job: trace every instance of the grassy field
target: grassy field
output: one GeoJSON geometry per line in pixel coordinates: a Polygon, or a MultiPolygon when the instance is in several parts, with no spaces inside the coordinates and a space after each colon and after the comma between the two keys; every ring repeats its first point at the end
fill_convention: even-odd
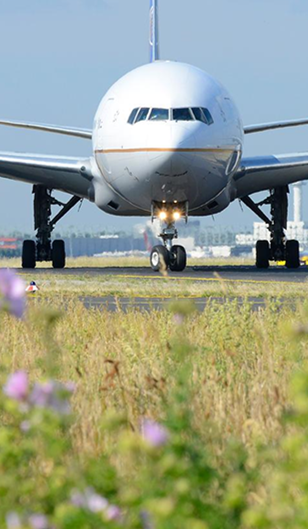
{"type": "Polygon", "coordinates": [[[305,300],[307,284],[274,284],[225,282],[219,278],[214,282],[162,279],[129,280],[125,278],[88,276],[80,271],[80,275],[45,274],[37,277],[41,292],[29,298],[26,315],[23,321],[1,312],[0,382],[3,387],[9,374],[21,370],[28,374],[31,384],[52,378],[63,383],[73,382],[75,386],[72,402],[74,414],[69,420],[38,408],[17,408],[10,402],[0,409],[0,489],[3,500],[0,506],[0,523],[4,523],[8,512],[14,511],[6,528],[98,529],[105,527],[136,529],[261,529],[306,527],[308,498],[306,461],[308,440],[308,304],[305,300]],[[147,312],[132,308],[127,311],[86,310],[79,298],[83,294],[99,295],[111,293],[128,296],[169,296],[174,299],[168,310],[147,312]],[[120,507],[124,515],[107,525],[104,512],[72,506],[68,499],[73,491],[84,490],[93,495],[94,489],[120,507]],[[220,305],[214,301],[201,313],[195,310],[193,299],[177,299],[184,297],[217,295],[240,296],[262,295],[266,298],[262,310],[252,311],[248,301],[240,305],[235,299],[220,305]],[[170,437],[160,447],[147,445],[140,437],[141,421],[145,418],[167,426],[170,437]],[[31,512],[43,513],[51,522],[39,526],[31,523],[31,512]],[[292,306],[280,302],[279,297],[292,297],[292,306]]]}
{"type": "MultiPolygon", "coordinates": [[[[24,368],[34,380],[44,375],[40,366],[46,353],[58,355],[61,380],[73,380],[79,385],[74,404],[77,414],[75,437],[78,450],[95,452],[100,450],[99,426],[102,414],[106,408],[125,409],[132,423],[136,425],[141,414],[161,418],[164,401],[173,386],[173,360],[171,350],[176,341],[186,340],[193,345],[192,359],[194,366],[194,398],[191,404],[196,423],[201,432],[207,436],[212,429],[219,432],[222,444],[229,435],[236,435],[249,444],[255,435],[267,440],[275,439],[282,432],[279,420],[282,410],[289,404],[288,387],[290,376],[308,354],[306,339],[297,344],[296,352],[291,335],[291,330],[306,322],[307,312],[301,304],[294,312],[279,306],[277,302],[270,303],[260,312],[252,314],[249,304],[239,307],[236,302],[218,306],[214,304],[201,314],[193,311],[182,325],[178,325],[172,312],[158,311],[147,313],[136,310],[115,313],[87,310],[72,296],[63,309],[62,298],[44,303],[38,298],[34,299],[25,322],[17,322],[8,316],[2,317],[0,351],[4,373],[24,368]],[[46,331],[46,321],[55,310],[60,315],[54,329],[46,331]]],[[[182,312],[184,306],[175,304],[175,312],[182,312]]]]}

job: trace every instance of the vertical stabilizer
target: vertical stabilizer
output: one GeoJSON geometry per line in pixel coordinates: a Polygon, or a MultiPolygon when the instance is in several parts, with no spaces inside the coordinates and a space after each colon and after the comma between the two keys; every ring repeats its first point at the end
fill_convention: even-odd
{"type": "Polygon", "coordinates": [[[155,62],[153,61],[159,60],[159,48],[158,33],[159,35],[158,28],[158,0],[150,0],[150,40],[149,38],[150,44],[150,62],[155,62]]]}

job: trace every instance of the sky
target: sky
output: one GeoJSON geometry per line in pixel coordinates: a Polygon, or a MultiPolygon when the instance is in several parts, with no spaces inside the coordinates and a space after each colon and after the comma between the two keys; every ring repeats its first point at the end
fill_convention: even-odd
{"type": "MultiPolygon", "coordinates": [[[[130,70],[148,62],[148,20],[149,0],[9,0],[0,0],[0,118],[90,128],[99,102],[113,83],[130,70]]],[[[307,61],[308,39],[308,0],[191,0],[185,3],[174,0],[160,0],[159,8],[161,58],[181,61],[196,65],[211,74],[226,86],[236,102],[245,125],[257,123],[308,117],[308,74],[307,61]]],[[[44,133],[0,127],[0,151],[81,156],[91,156],[92,142],[44,133]]],[[[17,229],[30,232],[33,228],[32,190],[30,185],[0,179],[0,233],[17,229]]],[[[245,141],[244,156],[297,152],[308,152],[308,126],[291,130],[267,132],[248,136],[245,141]]],[[[100,211],[92,204],[85,201],[79,211],[73,210],[57,225],[63,229],[70,227],[86,231],[101,229],[115,230],[128,228],[141,221],[137,218],[129,219],[113,217],[100,211]]],[[[208,217],[201,221],[204,226],[223,225],[250,226],[257,218],[236,201],[226,210],[214,218],[208,217]]],[[[308,202],[308,184],[304,191],[304,217],[308,220],[305,206],[308,202]]]]}

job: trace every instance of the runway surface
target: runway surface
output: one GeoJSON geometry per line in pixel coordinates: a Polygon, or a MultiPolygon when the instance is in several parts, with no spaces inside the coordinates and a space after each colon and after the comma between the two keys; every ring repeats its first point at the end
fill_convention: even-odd
{"type": "MultiPolygon", "coordinates": [[[[141,311],[162,310],[168,310],[170,305],[174,300],[171,298],[158,298],[136,297],[130,298],[109,296],[101,297],[86,296],[78,298],[87,309],[107,310],[110,312],[124,311],[125,312],[136,309],[141,311]]],[[[245,304],[249,303],[251,311],[258,311],[265,308],[269,301],[262,298],[256,298],[250,297],[246,299],[238,297],[214,297],[206,298],[186,297],[185,300],[190,300],[198,311],[203,312],[207,306],[220,306],[229,303],[235,303],[239,308],[245,304]]],[[[282,306],[296,306],[290,299],[282,300],[277,301],[277,311],[282,306]]]]}
{"type": "MultiPolygon", "coordinates": [[[[219,281],[224,280],[236,282],[255,283],[262,283],[266,282],[277,283],[283,282],[292,283],[302,283],[308,281],[308,266],[303,266],[296,270],[290,270],[283,267],[273,266],[266,270],[261,270],[253,266],[198,266],[194,267],[187,267],[185,271],[178,273],[168,271],[167,278],[172,280],[203,281],[219,281]]],[[[61,270],[55,270],[51,268],[38,268],[32,271],[33,278],[46,275],[77,276],[93,277],[102,276],[116,276],[120,278],[133,279],[150,279],[161,280],[166,278],[159,273],[153,272],[150,268],[128,267],[105,267],[103,268],[68,268],[61,270]]],[[[30,274],[29,270],[18,269],[18,273],[25,274],[30,274]]]]}
{"type": "MultiPolygon", "coordinates": [[[[116,267],[92,268],[67,268],[63,270],[54,270],[50,268],[39,268],[31,272],[32,280],[41,281],[46,276],[54,275],[61,278],[72,278],[73,281],[82,278],[91,280],[102,277],[109,277],[122,279],[128,281],[140,281],[141,285],[143,281],[148,280],[160,281],[167,280],[182,282],[218,282],[225,281],[234,283],[259,284],[302,284],[308,282],[308,267],[303,266],[297,270],[289,270],[282,267],[272,267],[266,270],[260,270],[253,266],[201,266],[197,267],[189,267],[181,273],[168,272],[167,276],[153,272],[150,268],[116,267]]],[[[87,309],[107,310],[113,312],[120,310],[126,311],[131,309],[146,310],[146,311],[167,309],[173,298],[167,297],[145,297],[137,296],[133,297],[97,296],[77,296],[87,309]]],[[[248,301],[253,311],[260,310],[268,304],[268,300],[256,297],[245,298],[237,297],[215,297],[197,297],[185,298],[192,300],[199,311],[203,311],[210,303],[218,305],[236,301],[239,307],[248,301]]],[[[288,298],[279,300],[279,305],[295,306],[295,302],[288,298]]],[[[18,273],[29,274],[29,270],[18,269],[18,273]]]]}

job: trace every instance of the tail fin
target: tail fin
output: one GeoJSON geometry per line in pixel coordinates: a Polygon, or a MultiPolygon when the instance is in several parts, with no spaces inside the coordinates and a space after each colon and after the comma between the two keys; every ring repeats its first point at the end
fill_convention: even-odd
{"type": "Polygon", "coordinates": [[[150,62],[155,62],[153,61],[159,60],[159,51],[158,28],[158,0],[150,0],[150,40],[149,38],[150,46],[150,62]]]}

